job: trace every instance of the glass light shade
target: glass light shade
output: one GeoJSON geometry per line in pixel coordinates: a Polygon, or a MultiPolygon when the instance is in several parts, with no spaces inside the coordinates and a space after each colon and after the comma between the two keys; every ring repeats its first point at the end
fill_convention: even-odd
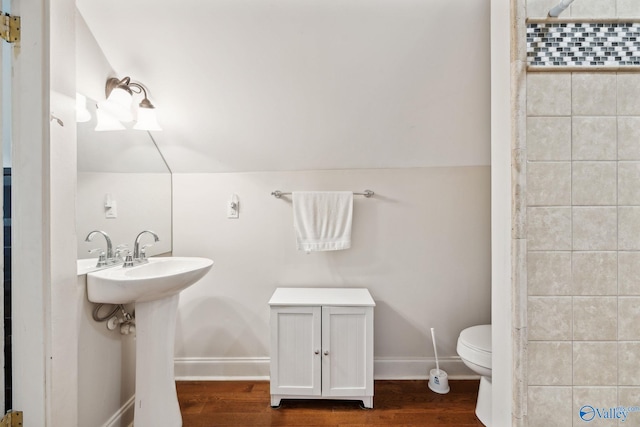
{"type": "Polygon", "coordinates": [[[76,93],[76,122],[86,122],[91,119],[91,115],[86,106],[86,98],[83,94],[76,93]]]}
{"type": "Polygon", "coordinates": [[[107,112],[122,122],[131,122],[133,118],[131,110],[132,100],[132,96],[130,93],[123,89],[116,87],[111,92],[109,96],[106,100],[99,104],[99,106],[103,111],[107,112]]]}
{"type": "Polygon", "coordinates": [[[102,110],[100,107],[96,111],[97,125],[96,123],[95,131],[105,131],[120,130],[124,130],[125,128],[119,120],[107,112],[102,110]]]}
{"type": "Polygon", "coordinates": [[[133,128],[139,130],[145,130],[160,131],[163,129],[158,125],[157,118],[155,108],[148,108],[140,107],[137,112],[137,121],[133,128]]]}

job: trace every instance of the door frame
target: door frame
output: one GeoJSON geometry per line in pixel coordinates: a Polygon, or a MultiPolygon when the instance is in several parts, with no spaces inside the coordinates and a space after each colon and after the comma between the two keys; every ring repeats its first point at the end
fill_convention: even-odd
{"type": "Polygon", "coordinates": [[[79,303],[77,298],[75,208],[76,152],[75,119],[75,0],[45,0],[39,3],[9,0],[12,7],[12,14],[21,17],[21,39],[13,48],[12,78],[12,287],[13,409],[24,413],[24,425],[51,427],[62,425],[77,425],[77,370],[79,303]],[[53,115],[61,121],[51,120],[53,115]]]}

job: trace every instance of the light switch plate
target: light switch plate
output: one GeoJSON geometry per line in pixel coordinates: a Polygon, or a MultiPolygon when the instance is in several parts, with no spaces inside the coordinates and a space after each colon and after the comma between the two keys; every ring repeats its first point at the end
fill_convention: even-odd
{"type": "Polygon", "coordinates": [[[105,217],[109,219],[117,218],[117,202],[114,200],[112,200],[109,207],[105,207],[105,217]]]}
{"type": "Polygon", "coordinates": [[[227,203],[227,218],[231,219],[235,219],[239,218],[239,202],[237,194],[233,194],[227,203]]]}

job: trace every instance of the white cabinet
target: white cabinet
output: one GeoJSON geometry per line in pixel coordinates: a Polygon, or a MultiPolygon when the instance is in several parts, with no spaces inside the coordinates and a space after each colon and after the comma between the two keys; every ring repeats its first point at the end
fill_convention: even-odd
{"type": "Polygon", "coordinates": [[[310,399],[340,399],[361,400],[366,408],[373,408],[373,310],[375,303],[367,290],[358,288],[343,289],[337,288],[277,288],[269,302],[271,313],[271,406],[279,406],[281,399],[299,398],[310,399]]]}

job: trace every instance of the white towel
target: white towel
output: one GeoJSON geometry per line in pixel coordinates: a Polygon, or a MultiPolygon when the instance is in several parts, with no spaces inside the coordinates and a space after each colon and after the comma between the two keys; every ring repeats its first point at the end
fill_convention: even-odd
{"type": "Polygon", "coordinates": [[[296,232],[297,248],[307,252],[349,249],[351,243],[352,214],[353,206],[353,192],[292,192],[294,227],[296,232]]]}

